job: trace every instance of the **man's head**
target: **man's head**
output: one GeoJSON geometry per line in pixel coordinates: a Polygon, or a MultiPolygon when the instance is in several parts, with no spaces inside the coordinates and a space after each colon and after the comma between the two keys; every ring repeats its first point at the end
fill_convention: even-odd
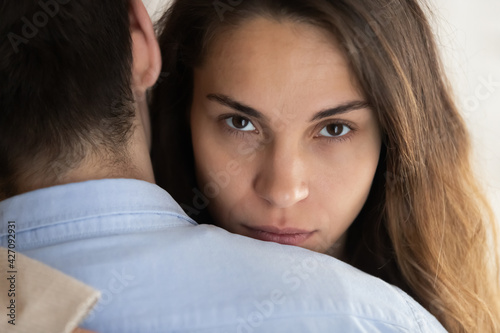
{"type": "Polygon", "coordinates": [[[156,80],[160,67],[158,50],[151,23],[141,0],[61,0],[21,1],[1,0],[0,9],[0,118],[0,199],[37,188],[74,181],[99,178],[118,177],[135,174],[135,178],[141,178],[147,166],[138,166],[135,160],[148,155],[137,151],[147,140],[143,129],[148,127],[138,109],[144,105],[144,92],[156,80]],[[139,129],[143,135],[136,135],[139,129]]]}

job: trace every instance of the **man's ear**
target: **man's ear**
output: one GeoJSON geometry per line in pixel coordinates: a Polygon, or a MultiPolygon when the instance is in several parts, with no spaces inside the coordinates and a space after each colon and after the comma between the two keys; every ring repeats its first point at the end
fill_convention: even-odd
{"type": "Polygon", "coordinates": [[[129,16],[130,24],[130,29],[132,40],[133,62],[132,70],[133,88],[135,92],[145,92],[148,88],[153,86],[158,79],[161,69],[161,55],[159,47],[150,17],[142,1],[143,0],[130,0],[129,16]]]}

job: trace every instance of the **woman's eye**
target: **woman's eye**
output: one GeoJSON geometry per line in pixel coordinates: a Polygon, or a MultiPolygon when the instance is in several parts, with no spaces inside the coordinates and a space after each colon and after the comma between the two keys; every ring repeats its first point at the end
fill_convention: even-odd
{"type": "Polygon", "coordinates": [[[351,130],[347,125],[341,124],[329,124],[322,129],[319,134],[322,136],[327,137],[340,137],[345,135],[351,131],[351,130]]]}
{"type": "Polygon", "coordinates": [[[246,118],[238,116],[232,116],[225,119],[226,124],[230,127],[239,131],[253,131],[257,129],[254,126],[251,122],[251,121],[246,118]]]}

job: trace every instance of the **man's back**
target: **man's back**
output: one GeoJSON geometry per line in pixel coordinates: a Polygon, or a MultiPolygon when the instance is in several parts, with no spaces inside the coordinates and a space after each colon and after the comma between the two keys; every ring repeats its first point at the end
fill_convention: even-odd
{"type": "MultiPolygon", "coordinates": [[[[77,278],[102,291],[102,298],[83,326],[101,332],[352,332],[437,332],[444,331],[437,321],[404,293],[335,259],[299,248],[258,241],[231,234],[214,226],[200,226],[188,218],[168,194],[155,185],[135,180],[116,179],[84,182],[43,189],[14,197],[0,203],[1,221],[16,221],[16,250],[77,278]]],[[[7,246],[7,223],[2,223],[0,246],[7,246]]]]}

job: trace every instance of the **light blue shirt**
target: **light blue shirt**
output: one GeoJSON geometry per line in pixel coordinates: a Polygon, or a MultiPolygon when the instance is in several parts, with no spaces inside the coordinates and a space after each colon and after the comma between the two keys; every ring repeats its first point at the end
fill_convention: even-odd
{"type": "Polygon", "coordinates": [[[394,287],[333,258],[296,247],[264,242],[233,234],[214,226],[198,225],[187,216],[169,194],[155,185],[137,180],[110,179],[57,186],[26,193],[0,202],[0,246],[7,246],[7,221],[16,221],[16,250],[68,274],[100,290],[103,296],[82,327],[101,333],[206,332],[220,333],[281,332],[445,332],[437,320],[406,294],[394,287]]]}

